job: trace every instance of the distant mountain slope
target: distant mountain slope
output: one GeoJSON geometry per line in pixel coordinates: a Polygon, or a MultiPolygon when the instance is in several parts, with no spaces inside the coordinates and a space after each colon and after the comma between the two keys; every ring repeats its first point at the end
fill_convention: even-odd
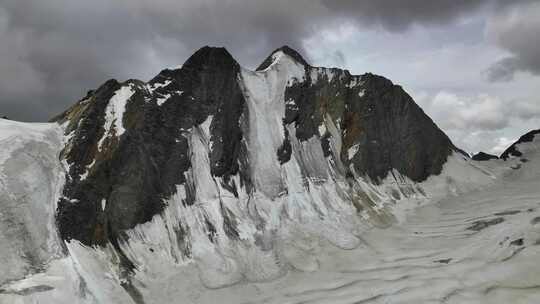
{"type": "Polygon", "coordinates": [[[501,154],[500,158],[505,160],[509,158],[510,157],[518,157],[522,156],[522,153],[519,148],[519,145],[525,143],[532,142],[536,135],[537,137],[540,133],[540,129],[536,130],[533,130],[527,133],[522,136],[514,143],[501,154]]]}
{"type": "Polygon", "coordinates": [[[474,160],[481,161],[485,161],[494,159],[498,159],[499,158],[495,155],[489,154],[484,152],[480,152],[472,156],[473,161],[474,160]]]}

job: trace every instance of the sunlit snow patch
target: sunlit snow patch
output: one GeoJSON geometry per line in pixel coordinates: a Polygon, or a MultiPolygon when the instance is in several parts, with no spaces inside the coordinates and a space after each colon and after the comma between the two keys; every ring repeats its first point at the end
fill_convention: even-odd
{"type": "Polygon", "coordinates": [[[109,101],[105,110],[105,119],[104,128],[105,130],[101,138],[98,143],[98,148],[100,151],[104,140],[112,134],[117,137],[120,137],[125,131],[123,124],[123,117],[126,107],[127,102],[135,92],[129,84],[128,86],[124,86],[115,92],[113,96],[109,101]]]}

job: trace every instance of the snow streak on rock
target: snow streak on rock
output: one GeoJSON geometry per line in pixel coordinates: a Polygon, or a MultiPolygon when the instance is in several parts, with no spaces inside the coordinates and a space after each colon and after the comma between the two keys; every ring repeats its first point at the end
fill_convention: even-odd
{"type": "Polygon", "coordinates": [[[117,90],[114,94],[110,100],[106,108],[106,114],[105,121],[104,125],[105,131],[103,136],[98,143],[98,149],[102,150],[101,149],[103,142],[106,137],[113,136],[120,137],[125,131],[123,124],[123,117],[125,110],[127,102],[131,96],[135,93],[130,86],[124,86],[117,90]]]}

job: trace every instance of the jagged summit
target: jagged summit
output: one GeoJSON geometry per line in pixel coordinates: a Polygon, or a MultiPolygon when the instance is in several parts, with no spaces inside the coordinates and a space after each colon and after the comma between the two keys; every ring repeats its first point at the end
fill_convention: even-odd
{"type": "MultiPolygon", "coordinates": [[[[214,68],[219,67],[236,66],[240,65],[225,47],[204,46],[191,55],[179,69],[202,69],[206,67],[210,67],[214,68]]],[[[303,57],[300,53],[287,45],[281,47],[274,50],[256,69],[256,71],[264,70],[274,62],[275,62],[277,54],[281,53],[288,56],[303,66],[311,66],[303,57]]],[[[165,69],[159,74],[169,74],[173,72],[173,69],[165,69]]]]}
{"type": "Polygon", "coordinates": [[[239,64],[237,62],[225,47],[217,47],[205,46],[198,50],[186,60],[182,67],[185,69],[199,69],[211,66],[212,68],[224,66],[235,66],[239,64]]]}
{"type": "Polygon", "coordinates": [[[290,47],[286,45],[282,46],[283,47],[278,48],[271,53],[259,66],[256,70],[258,71],[266,69],[269,66],[273,63],[276,59],[275,55],[281,52],[282,53],[290,57],[302,65],[306,66],[310,66],[300,53],[290,47]]]}

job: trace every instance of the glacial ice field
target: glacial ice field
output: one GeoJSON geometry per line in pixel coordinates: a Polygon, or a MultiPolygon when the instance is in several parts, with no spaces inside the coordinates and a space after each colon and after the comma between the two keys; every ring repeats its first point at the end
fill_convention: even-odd
{"type": "MultiPolygon", "coordinates": [[[[285,271],[271,280],[251,281],[245,278],[214,288],[205,284],[205,275],[213,275],[200,269],[202,261],[188,261],[170,266],[165,255],[145,261],[133,280],[140,294],[138,298],[127,293],[114,266],[114,256],[105,248],[87,248],[75,242],[63,244],[56,234],[54,226],[54,209],[62,168],[56,157],[61,138],[59,127],[53,124],[25,124],[0,120],[2,131],[0,139],[3,149],[0,155],[2,192],[0,216],[0,303],[204,303],[485,303],[540,303],[540,139],[519,146],[524,156],[503,161],[475,162],[454,157],[450,158],[441,176],[428,179],[424,184],[426,189],[433,189],[428,197],[399,201],[391,211],[398,220],[386,227],[365,226],[357,237],[360,242],[357,247],[345,249],[306,231],[290,232],[296,235],[281,245],[281,254],[288,257],[289,264],[285,271]],[[450,176],[471,175],[471,168],[485,177],[465,179],[461,182],[451,182],[450,176]]],[[[231,266],[224,262],[214,268],[217,278],[231,266]]],[[[142,250],[142,245],[133,244],[132,251],[142,250]]]]}

